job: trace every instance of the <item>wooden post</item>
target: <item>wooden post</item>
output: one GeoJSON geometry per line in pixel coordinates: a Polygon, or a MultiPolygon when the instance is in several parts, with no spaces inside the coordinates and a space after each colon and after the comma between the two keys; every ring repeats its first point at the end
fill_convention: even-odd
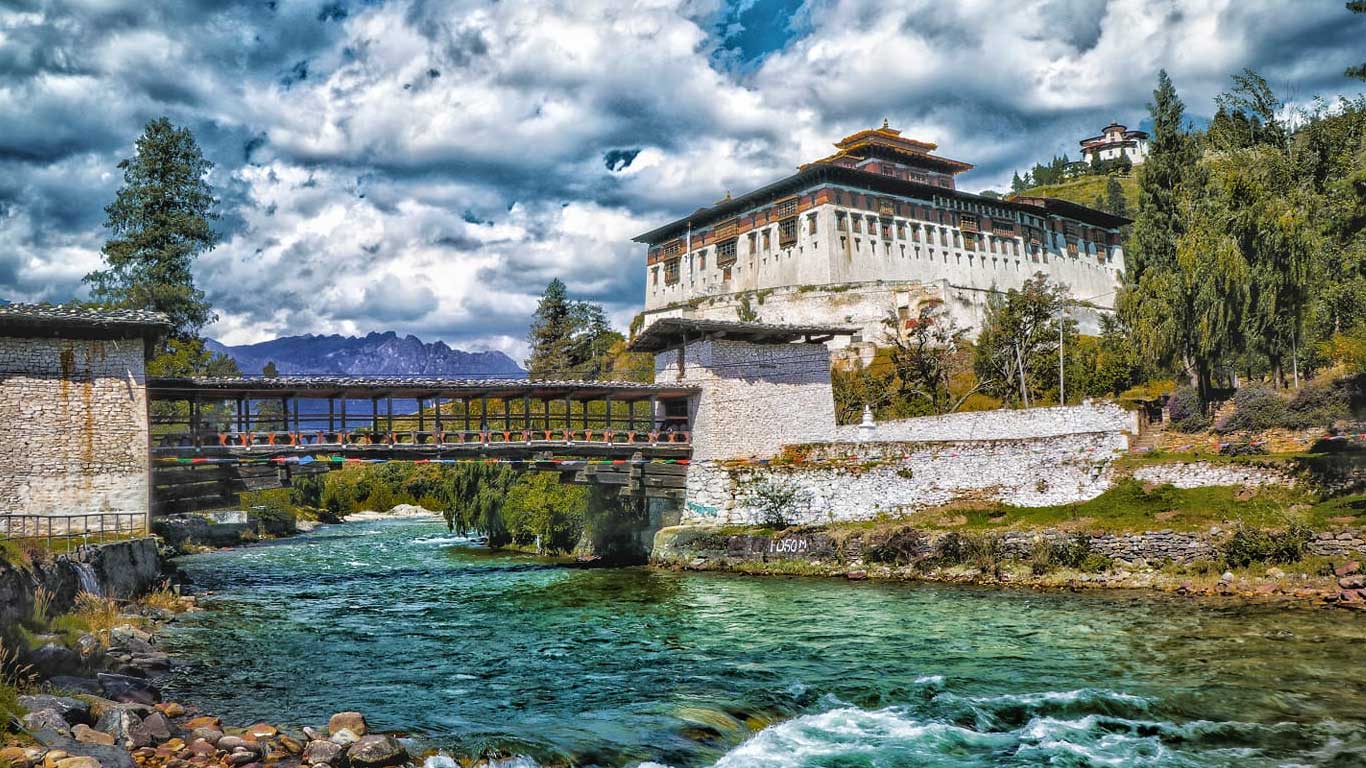
{"type": "Polygon", "coordinates": [[[370,432],[379,432],[379,423],[378,396],[372,396],[372,420],[370,428],[370,432]]]}
{"type": "Polygon", "coordinates": [[[471,431],[471,423],[469,403],[469,398],[463,396],[461,400],[464,419],[464,432],[467,433],[471,431]]]}
{"type": "Polygon", "coordinates": [[[336,433],[335,416],[335,398],[329,396],[328,401],[328,429],[329,433],[336,433]]]}
{"type": "Polygon", "coordinates": [[[393,398],[392,394],[386,395],[387,425],[387,431],[391,436],[393,432],[393,398]]]}
{"type": "Polygon", "coordinates": [[[628,401],[628,430],[632,432],[636,431],[636,407],[639,401],[637,400],[628,401]]]}
{"type": "Polygon", "coordinates": [[[610,430],[612,426],[612,402],[611,395],[609,394],[604,397],[605,413],[605,421],[604,430],[610,430]]]}
{"type": "Polygon", "coordinates": [[[434,417],[435,421],[435,430],[438,434],[442,432],[441,410],[442,404],[440,396],[435,396],[434,399],[435,409],[435,413],[434,417]]]}
{"type": "Polygon", "coordinates": [[[481,395],[480,398],[481,405],[480,422],[480,431],[483,432],[488,430],[488,399],[487,395],[481,395]]]}
{"type": "Polygon", "coordinates": [[[341,420],[340,431],[343,432],[347,431],[347,399],[345,396],[345,392],[343,392],[340,399],[341,413],[341,420]]]}
{"type": "Polygon", "coordinates": [[[416,398],[417,405],[418,423],[418,432],[425,432],[425,417],[423,412],[424,404],[424,398],[416,398]]]}
{"type": "Polygon", "coordinates": [[[290,399],[293,405],[294,427],[294,431],[298,432],[301,431],[301,423],[299,405],[299,398],[297,394],[295,394],[290,399]]]}
{"type": "Polygon", "coordinates": [[[503,396],[502,402],[504,413],[504,432],[511,432],[511,421],[510,406],[511,402],[509,398],[503,396]]]}
{"type": "Polygon", "coordinates": [[[524,422],[524,430],[529,431],[531,428],[530,403],[530,398],[529,394],[524,393],[523,398],[524,422]]]}

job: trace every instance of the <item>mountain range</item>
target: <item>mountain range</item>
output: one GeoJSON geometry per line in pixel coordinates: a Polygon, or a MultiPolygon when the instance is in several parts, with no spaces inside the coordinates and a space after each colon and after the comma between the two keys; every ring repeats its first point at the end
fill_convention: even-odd
{"type": "Polygon", "coordinates": [[[268,362],[274,362],[280,375],[394,375],[449,376],[475,378],[521,378],[526,372],[506,354],[497,351],[471,352],[451,348],[443,342],[425,343],[411,334],[401,337],[391,331],[358,337],[307,334],[280,338],[248,345],[227,346],[211,339],[207,340],[207,348],[235,359],[243,374],[258,375],[268,362]]]}

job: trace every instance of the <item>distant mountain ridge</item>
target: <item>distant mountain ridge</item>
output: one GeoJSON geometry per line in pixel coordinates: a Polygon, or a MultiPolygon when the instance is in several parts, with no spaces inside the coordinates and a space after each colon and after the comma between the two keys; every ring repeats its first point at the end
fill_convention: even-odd
{"type": "Polygon", "coordinates": [[[525,371],[504,353],[496,351],[468,352],[450,347],[443,342],[425,343],[413,335],[399,336],[393,331],[357,337],[307,334],[279,338],[254,344],[230,346],[208,339],[206,345],[212,351],[234,358],[244,375],[258,375],[267,363],[273,361],[280,375],[415,375],[484,378],[500,377],[517,378],[525,376],[525,371]]]}

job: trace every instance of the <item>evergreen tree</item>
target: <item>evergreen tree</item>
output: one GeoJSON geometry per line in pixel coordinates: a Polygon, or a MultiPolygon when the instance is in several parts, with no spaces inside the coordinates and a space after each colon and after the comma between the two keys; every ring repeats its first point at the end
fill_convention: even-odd
{"type": "MultiPolygon", "coordinates": [[[[1349,68],[1345,73],[1348,77],[1350,77],[1366,80],[1366,63],[1349,68]]],[[[1347,9],[1355,13],[1366,13],[1366,0],[1349,0],[1346,4],[1347,9]]]]}
{"type": "Polygon", "coordinates": [[[264,367],[263,365],[262,376],[265,378],[278,378],[278,370],[274,361],[267,361],[264,367]]]}
{"type": "Polygon", "coordinates": [[[573,304],[568,299],[566,285],[556,277],[550,281],[539,302],[529,332],[530,356],[526,361],[527,370],[532,378],[562,378],[573,365],[575,321],[573,304]]]}
{"type": "Polygon", "coordinates": [[[1127,203],[1124,196],[1123,186],[1116,177],[1110,176],[1107,181],[1103,205],[1099,206],[1104,210],[1117,216],[1128,217],[1127,203]]]}
{"type": "Polygon", "coordinates": [[[1023,191],[1027,188],[1024,181],[1021,177],[1018,171],[1015,171],[1011,183],[1011,189],[1013,193],[1019,193],[1023,191]]]}
{"type": "Polygon", "coordinates": [[[194,284],[193,265],[196,258],[216,245],[219,239],[209,223],[216,218],[214,193],[204,178],[213,165],[204,158],[189,129],[175,127],[164,117],[149,122],[137,142],[135,156],[121,161],[117,167],[123,170],[124,184],[106,210],[106,225],[114,235],[102,248],[106,268],[86,275],[94,301],[163,312],[171,318],[176,338],[186,340],[196,337],[200,329],[215,318],[203,293],[194,284]]]}
{"type": "Polygon", "coordinates": [[[1056,394],[1059,333],[1058,323],[1062,317],[1064,344],[1070,347],[1076,339],[1076,322],[1063,311],[1069,297],[1066,286],[1051,282],[1045,274],[1037,273],[1018,289],[989,294],[983,324],[975,346],[973,366],[981,389],[1007,402],[1014,402],[1027,407],[1039,401],[1050,391],[1056,394]]]}
{"type": "Polygon", "coordinates": [[[1154,92],[1154,100],[1149,106],[1153,124],[1150,153],[1144,164],[1139,183],[1138,211],[1127,259],[1126,279],[1131,286],[1139,284],[1146,270],[1171,268],[1176,259],[1176,243],[1183,231],[1176,201],[1186,170],[1195,159],[1191,141],[1182,127],[1184,107],[1167,73],[1159,71],[1158,85],[1154,92]]]}

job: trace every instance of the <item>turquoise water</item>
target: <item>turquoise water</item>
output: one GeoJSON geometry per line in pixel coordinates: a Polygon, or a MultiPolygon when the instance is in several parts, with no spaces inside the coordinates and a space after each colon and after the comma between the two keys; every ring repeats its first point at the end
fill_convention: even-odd
{"type": "Polygon", "coordinates": [[[172,626],[167,643],[191,664],[172,679],[171,694],[233,720],[320,725],[338,709],[363,710],[375,728],[408,732],[423,747],[464,756],[492,748],[523,757],[517,765],[786,767],[935,766],[1366,766],[1366,622],[1357,616],[1314,610],[1277,610],[1138,595],[1053,594],[912,585],[661,572],[643,568],[584,570],[519,555],[492,554],[447,534],[442,523],[390,521],[332,527],[269,545],[183,558],[209,609],[172,626]]]}

